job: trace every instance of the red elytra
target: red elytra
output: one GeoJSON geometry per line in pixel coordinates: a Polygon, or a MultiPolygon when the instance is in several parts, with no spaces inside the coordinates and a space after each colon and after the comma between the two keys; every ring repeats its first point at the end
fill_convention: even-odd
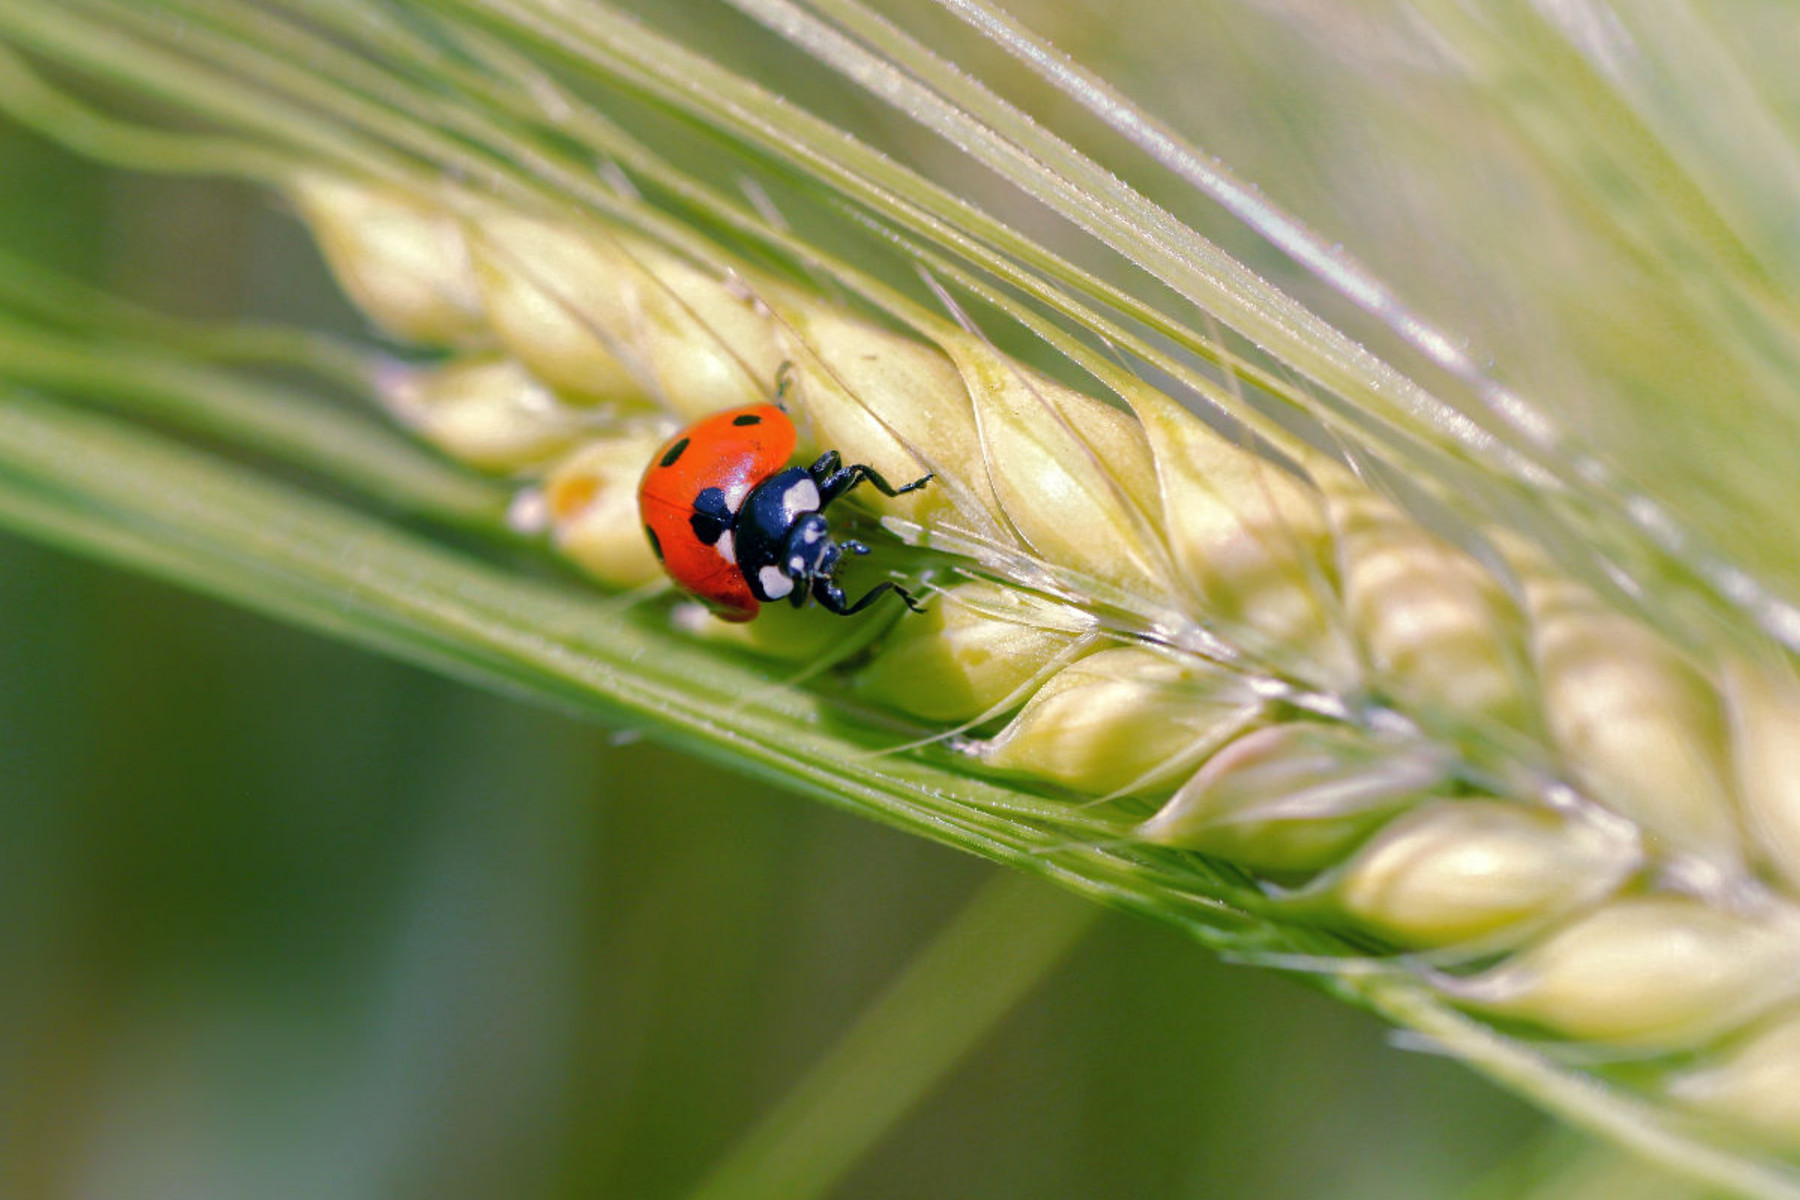
{"type": "Polygon", "coordinates": [[[756,486],[785,466],[797,447],[797,431],[787,415],[771,403],[724,411],[696,422],[666,443],[652,460],[640,482],[639,504],[647,535],[669,575],[685,591],[706,602],[721,618],[741,622],[754,618],[760,605],[733,556],[722,554],[718,542],[704,542],[693,526],[697,499],[707,488],[720,488],[730,511],[737,512],[756,486]]]}

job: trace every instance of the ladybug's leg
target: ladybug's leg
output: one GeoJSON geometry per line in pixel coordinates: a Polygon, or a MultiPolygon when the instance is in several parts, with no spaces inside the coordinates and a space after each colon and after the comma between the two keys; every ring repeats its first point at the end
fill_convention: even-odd
{"type": "Polygon", "coordinates": [[[829,578],[819,578],[814,581],[812,591],[816,600],[828,611],[841,616],[853,615],[868,607],[886,593],[892,591],[915,613],[924,611],[914,596],[906,589],[891,581],[882,581],[853,603],[848,603],[841,587],[829,578]]]}
{"type": "MultiPolygon", "coordinates": [[[[916,597],[907,589],[897,584],[890,584],[891,590],[896,593],[909,610],[916,614],[925,612],[924,607],[916,597]]],[[[869,598],[865,597],[865,601],[869,598]]]]}
{"type": "Polygon", "coordinates": [[[841,455],[836,451],[827,451],[807,470],[820,491],[821,508],[866,480],[884,495],[891,497],[911,492],[923,487],[934,477],[930,474],[897,488],[890,484],[874,469],[862,464],[842,466],[841,455]]]}

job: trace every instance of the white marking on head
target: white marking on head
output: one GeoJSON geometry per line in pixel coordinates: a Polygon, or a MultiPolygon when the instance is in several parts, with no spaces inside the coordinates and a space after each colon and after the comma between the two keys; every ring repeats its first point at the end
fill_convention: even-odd
{"type": "Polygon", "coordinates": [[[825,536],[825,531],[815,524],[809,526],[803,531],[802,538],[803,542],[807,544],[815,543],[825,536]]]}
{"type": "Polygon", "coordinates": [[[788,570],[790,574],[799,574],[805,570],[805,560],[797,556],[789,559],[788,566],[788,570]]]}
{"type": "Polygon", "coordinates": [[[725,530],[715,543],[715,547],[720,556],[729,564],[736,565],[735,544],[733,534],[730,530],[725,530]]]}
{"type": "Polygon", "coordinates": [[[788,595],[793,590],[793,581],[775,566],[766,566],[760,569],[758,577],[764,595],[772,600],[778,600],[788,595]]]}
{"type": "Polygon", "coordinates": [[[817,511],[821,503],[821,497],[816,483],[808,476],[800,480],[788,488],[782,498],[782,505],[785,516],[790,524],[802,514],[817,511]]]}

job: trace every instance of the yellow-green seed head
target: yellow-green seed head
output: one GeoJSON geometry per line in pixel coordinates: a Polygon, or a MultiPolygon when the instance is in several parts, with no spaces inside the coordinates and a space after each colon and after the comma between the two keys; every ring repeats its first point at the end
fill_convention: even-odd
{"type": "Polygon", "coordinates": [[[1445,775],[1437,756],[1422,747],[1379,744],[1360,731],[1312,722],[1296,722],[1255,731],[1237,739],[1214,756],[1156,815],[1139,827],[1138,835],[1153,843],[1205,851],[1249,867],[1279,873],[1312,871],[1335,863],[1384,821],[1442,784],[1445,775]]]}
{"type": "Polygon", "coordinates": [[[381,402],[396,419],[447,454],[485,471],[510,472],[542,465],[597,429],[595,410],[566,405],[513,359],[483,356],[458,359],[438,366],[419,368],[401,367],[388,372],[380,382],[381,402]]]}
{"type": "MultiPolygon", "coordinates": [[[[801,664],[771,671],[789,682],[858,658],[856,696],[943,726],[1011,719],[975,752],[986,766],[1092,797],[1168,797],[1133,833],[1147,843],[1204,851],[1259,873],[1288,917],[1318,918],[1460,963],[1512,953],[1476,975],[1436,972],[1405,955],[1414,978],[1480,1015],[1631,1051],[1688,1054],[1661,1094],[1790,1152],[1800,1149],[1800,916],[1766,894],[1772,882],[1800,888],[1800,680],[1760,663],[1716,671],[1556,570],[1502,525],[1479,533],[1501,543],[1517,582],[1420,524],[1344,469],[1264,426],[1270,445],[1235,440],[1144,385],[1118,384],[1129,413],[1047,380],[952,324],[906,337],[678,238],[691,259],[603,222],[480,209],[451,191],[418,197],[310,179],[295,191],[347,293],[395,338],[493,355],[391,374],[384,399],[401,420],[450,455],[485,469],[543,474],[512,512],[517,528],[547,531],[562,554],[610,587],[669,586],[642,530],[636,488],[669,423],[770,399],[784,364],[803,456],[833,449],[901,486],[932,472],[931,485],[895,499],[861,487],[851,499],[904,538],[976,561],[985,580],[934,594],[923,617],[888,602],[845,622],[773,603],[751,624],[722,624],[691,603],[672,611],[696,637],[801,664]],[[1381,711],[1381,733],[1321,715],[1381,711]],[[1478,778],[1495,798],[1450,795],[1478,778]],[[1546,792],[1569,799],[1554,810],[1529,803],[1546,792]]],[[[794,688],[781,694],[816,713],[847,701],[794,688]]]]}
{"type": "Polygon", "coordinates": [[[1405,947],[1500,946],[1511,944],[1576,911],[1598,903],[1613,892],[1641,863],[1641,850],[1622,822],[1604,822],[1498,800],[1468,798],[1430,801],[1384,826],[1321,890],[1339,912],[1364,928],[1405,947]]]}
{"type": "Polygon", "coordinates": [[[1258,719],[1263,707],[1233,672],[1201,660],[1133,647],[1099,650],[1054,674],[1000,735],[986,745],[980,756],[991,766],[1025,773],[1092,794],[1167,792],[1178,778],[1223,743],[1258,719]]]}
{"type": "Polygon", "coordinates": [[[857,673],[856,684],[859,693],[875,701],[925,719],[958,722],[1010,710],[1025,702],[1031,681],[1080,652],[1092,636],[1095,620],[1080,610],[997,585],[977,582],[951,587],[932,597],[926,612],[897,623],[870,664],[857,673]]]}
{"type": "Polygon", "coordinates": [[[1492,970],[1468,979],[1444,981],[1443,989],[1467,1006],[1492,1015],[1528,1022],[1568,1038],[1650,1050],[1680,1050],[1701,1047],[1800,995],[1800,927],[1793,912],[1783,909],[1745,916],[1677,895],[1654,895],[1617,899],[1567,925],[1492,970]]]}
{"type": "Polygon", "coordinates": [[[493,340],[459,221],[444,209],[403,193],[310,175],[294,182],[294,195],[340,285],[368,318],[395,339],[428,345],[481,346],[493,340]]]}

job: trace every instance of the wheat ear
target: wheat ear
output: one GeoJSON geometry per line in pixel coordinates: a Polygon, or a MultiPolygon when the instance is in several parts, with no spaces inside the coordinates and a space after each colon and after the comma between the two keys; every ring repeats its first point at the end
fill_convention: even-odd
{"type": "MultiPolygon", "coordinates": [[[[488,210],[465,195],[401,194],[315,178],[296,192],[346,290],[391,335],[450,348],[451,366],[397,374],[387,394],[394,415],[449,454],[520,478],[520,513],[597,580],[628,587],[656,573],[630,508],[647,449],[671,421],[767,398],[784,363],[793,379],[785,394],[810,450],[832,447],[897,479],[933,472],[939,484],[913,496],[866,499],[867,514],[921,553],[908,569],[934,592],[929,616],[898,620],[844,670],[859,693],[957,739],[986,769],[1036,781],[1076,807],[1113,814],[1119,841],[1204,852],[1254,873],[1274,909],[1387,948],[1364,964],[1414,975],[1456,1004],[1695,1120],[1727,1127],[1785,1155],[1800,1150],[1800,685],[1777,661],[1678,647],[1512,534],[1493,530],[1486,557],[1444,540],[1342,463],[1296,442],[1233,440],[1147,387],[1121,380],[1115,404],[1091,398],[1006,358],[963,326],[928,317],[897,333],[722,256],[701,264],[619,229],[488,210]]],[[[786,626],[751,644],[764,653],[822,653],[786,626]]]]}

